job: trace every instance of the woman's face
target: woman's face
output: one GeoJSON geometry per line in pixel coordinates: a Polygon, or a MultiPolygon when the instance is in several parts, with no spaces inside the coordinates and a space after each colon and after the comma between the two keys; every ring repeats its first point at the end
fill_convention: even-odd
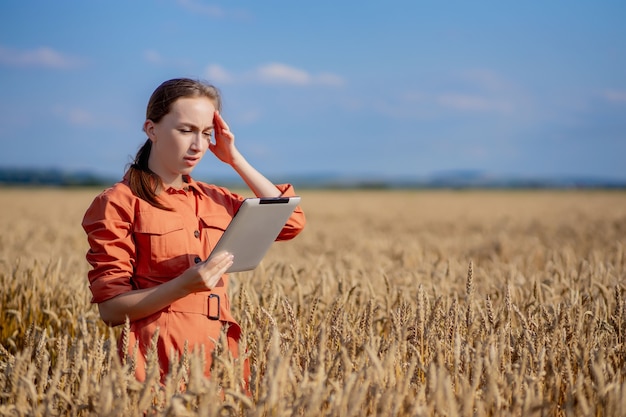
{"type": "Polygon", "coordinates": [[[147,120],[144,125],[144,129],[152,143],[152,147],[149,160],[149,166],[151,170],[161,177],[164,182],[170,184],[179,180],[182,175],[189,174],[202,158],[208,148],[213,132],[213,120],[216,109],[213,102],[205,97],[196,97],[192,98],[180,98],[171,105],[170,112],[157,123],[147,120]]]}

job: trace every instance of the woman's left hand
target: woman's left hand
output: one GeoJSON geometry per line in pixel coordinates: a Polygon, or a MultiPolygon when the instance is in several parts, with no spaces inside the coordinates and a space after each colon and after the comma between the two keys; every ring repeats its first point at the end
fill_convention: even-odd
{"type": "Polygon", "coordinates": [[[234,135],[230,130],[228,126],[217,110],[216,109],[214,116],[214,122],[215,142],[209,144],[209,150],[220,160],[232,166],[235,160],[239,155],[239,153],[235,146],[235,139],[234,135]]]}

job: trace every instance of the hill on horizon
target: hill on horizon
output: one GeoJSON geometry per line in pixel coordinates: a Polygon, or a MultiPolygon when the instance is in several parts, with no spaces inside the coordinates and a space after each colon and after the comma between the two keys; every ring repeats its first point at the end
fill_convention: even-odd
{"type": "MultiPolygon", "coordinates": [[[[290,175],[283,178],[271,178],[277,182],[287,181],[295,184],[300,188],[366,188],[370,189],[417,188],[576,188],[593,188],[626,189],[626,180],[580,176],[542,177],[527,177],[498,175],[476,170],[451,170],[434,173],[426,177],[398,176],[356,175],[328,172],[290,175]]],[[[25,185],[30,186],[106,186],[114,183],[120,179],[85,171],[69,171],[58,168],[9,168],[0,168],[0,185],[9,186],[25,185]]],[[[236,186],[244,184],[236,175],[229,177],[211,179],[212,182],[228,186],[236,186]]],[[[197,177],[198,180],[207,181],[201,177],[197,177]]]]}

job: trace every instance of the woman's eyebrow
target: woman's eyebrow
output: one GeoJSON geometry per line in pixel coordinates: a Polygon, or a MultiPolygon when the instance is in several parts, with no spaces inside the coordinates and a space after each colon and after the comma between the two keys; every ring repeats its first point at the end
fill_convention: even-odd
{"type": "MultiPolygon", "coordinates": [[[[187,127],[195,129],[199,129],[194,123],[188,122],[181,122],[179,125],[182,127],[187,127]]],[[[214,128],[214,124],[203,129],[204,130],[213,130],[214,128]]]]}

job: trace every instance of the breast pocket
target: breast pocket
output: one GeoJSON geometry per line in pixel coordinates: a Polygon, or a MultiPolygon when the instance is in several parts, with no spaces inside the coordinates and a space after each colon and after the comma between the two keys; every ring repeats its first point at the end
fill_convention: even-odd
{"type": "Polygon", "coordinates": [[[200,221],[203,232],[211,250],[213,249],[232,220],[232,216],[227,213],[218,213],[220,214],[204,215],[200,215],[200,221]]]}
{"type": "Polygon", "coordinates": [[[137,250],[137,274],[157,277],[167,277],[172,278],[182,273],[189,266],[188,253],[188,244],[183,220],[178,213],[165,213],[161,212],[157,213],[149,212],[140,212],[136,219],[134,230],[137,250]]]}

